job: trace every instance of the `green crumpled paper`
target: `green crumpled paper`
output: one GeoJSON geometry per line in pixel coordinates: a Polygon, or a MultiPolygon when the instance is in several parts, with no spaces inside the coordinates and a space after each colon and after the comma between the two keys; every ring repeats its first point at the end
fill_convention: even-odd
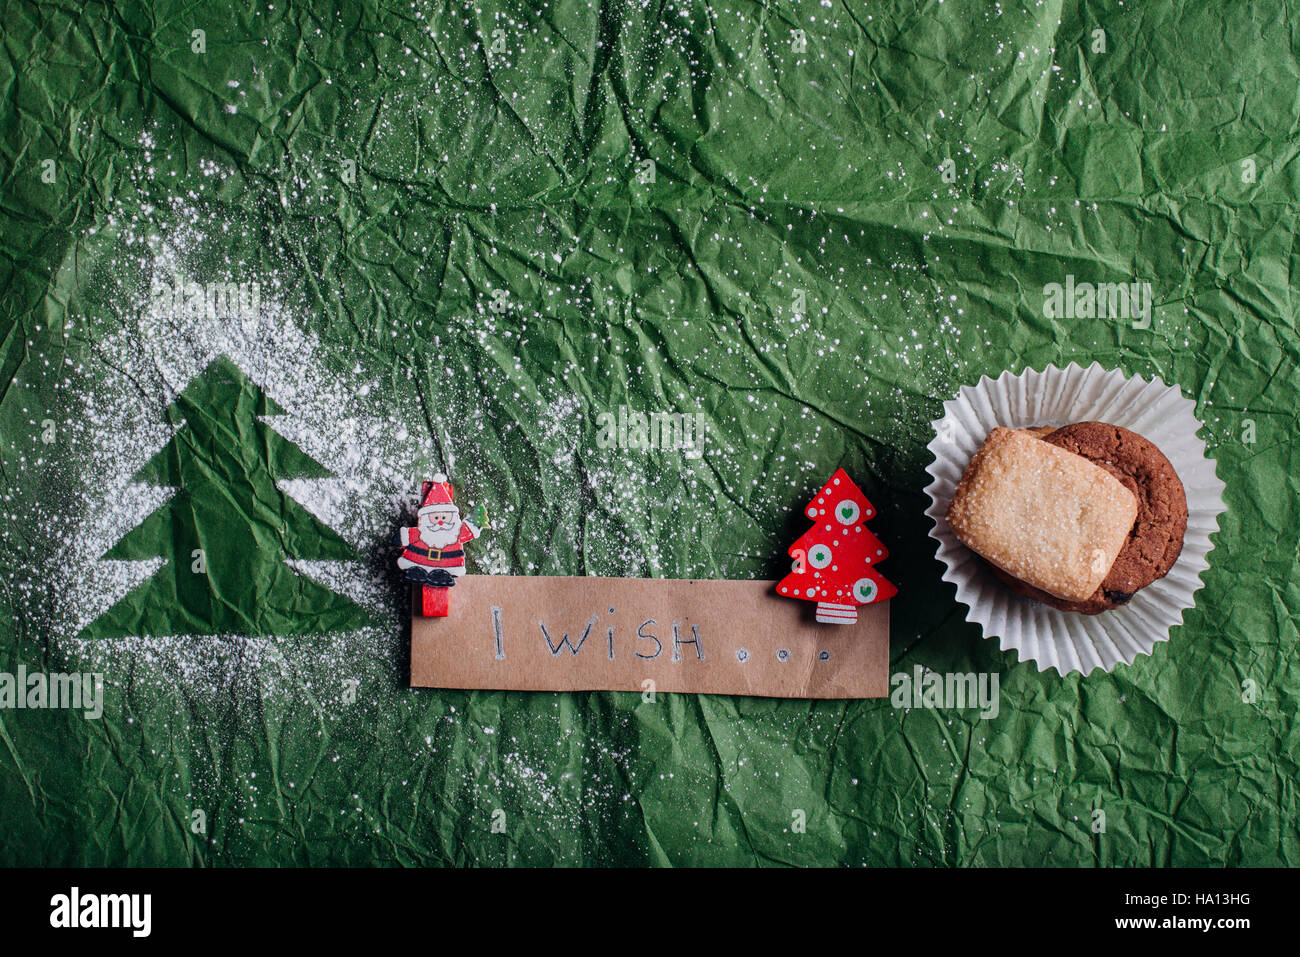
{"type": "MultiPolygon", "coordinates": [[[[102,719],[71,710],[0,709],[0,862],[7,864],[334,864],[1255,865],[1300,863],[1297,831],[1297,420],[1295,55],[1286,9],[1215,3],[989,5],[982,3],[558,3],[133,4],[113,9],[28,2],[7,10],[2,43],[4,198],[0,236],[0,453],[6,487],[0,563],[0,670],[105,671],[102,719]],[[808,491],[843,464],[878,506],[893,600],[892,670],[997,674],[997,716],[966,709],[623,693],[572,695],[408,691],[401,596],[386,549],[401,508],[371,500],[372,531],[353,536],[362,578],[383,581],[389,617],[326,637],[281,588],[245,618],[272,635],[196,641],[176,663],[156,637],[99,647],[50,613],[94,571],[65,562],[101,475],[122,465],[66,438],[111,402],[161,412],[155,383],[102,395],[136,334],[114,284],[131,280],[133,250],[185,228],[205,237],[198,274],[233,264],[294,304],[288,322],[319,343],[313,359],[340,382],[379,381],[367,402],[433,452],[402,459],[412,485],[443,465],[494,521],[470,567],[514,574],[777,577],[808,491]],[[1195,400],[1229,505],[1196,607],[1148,659],[1086,677],[1039,673],[982,638],[941,579],[923,514],[930,422],[958,386],[1009,368],[1094,361],[1180,385],[1195,400]],[[705,413],[709,435],[702,455],[598,447],[595,417],[620,408],[705,413]],[[1121,319],[1046,319],[1042,288],[1069,275],[1086,282],[1151,282],[1156,304],[1148,329],[1121,319]]],[[[295,546],[337,548],[262,481],[258,497],[224,513],[251,569],[292,519],[295,546]]],[[[277,440],[249,425],[205,432],[216,462],[264,460],[277,440]]],[[[182,554],[159,520],[135,534],[130,556],[182,554]]],[[[315,429],[349,434],[326,414],[315,429]]]]}

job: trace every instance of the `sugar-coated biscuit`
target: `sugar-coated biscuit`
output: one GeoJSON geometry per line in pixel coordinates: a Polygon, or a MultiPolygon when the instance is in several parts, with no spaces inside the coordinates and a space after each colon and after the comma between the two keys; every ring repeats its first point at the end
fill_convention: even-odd
{"type": "Polygon", "coordinates": [[[1094,594],[1077,603],[1059,599],[999,571],[999,575],[1014,591],[1064,610],[1095,614],[1124,605],[1140,590],[1168,573],[1181,552],[1188,516],[1185,491],[1172,465],[1154,444],[1141,435],[1108,423],[1091,421],[1071,424],[1042,436],[1047,442],[1089,459],[1115,476],[1133,493],[1139,506],[1137,516],[1128,538],[1107,575],[1094,594]]]}
{"type": "Polygon", "coordinates": [[[1090,598],[1101,584],[1127,540],[1137,514],[1137,498],[1116,477],[1084,457],[1040,439],[1029,431],[996,427],[968,464],[947,512],[947,520],[957,537],[973,551],[1018,579],[1056,597],[1072,602],[1090,598]]]}

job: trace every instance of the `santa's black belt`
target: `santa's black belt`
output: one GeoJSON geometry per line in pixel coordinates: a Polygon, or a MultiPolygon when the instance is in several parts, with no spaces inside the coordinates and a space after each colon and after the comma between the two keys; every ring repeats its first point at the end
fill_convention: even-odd
{"type": "Polygon", "coordinates": [[[446,550],[430,548],[424,548],[412,545],[406,547],[415,553],[422,554],[434,560],[452,559],[464,557],[464,553],[463,549],[459,548],[452,550],[446,550]]]}

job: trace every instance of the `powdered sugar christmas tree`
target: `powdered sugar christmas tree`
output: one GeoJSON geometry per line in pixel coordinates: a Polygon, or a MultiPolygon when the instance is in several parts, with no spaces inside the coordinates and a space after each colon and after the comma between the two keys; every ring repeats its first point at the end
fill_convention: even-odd
{"type": "Polygon", "coordinates": [[[815,524],[791,545],[788,552],[795,560],[791,572],[777,584],[778,595],[817,602],[816,620],[823,623],[854,624],[858,619],[857,607],[887,600],[897,594],[897,588],[871,567],[889,556],[886,547],[866,526],[866,522],[875,517],[874,507],[841,467],[837,471],[803,511],[815,524]]]}
{"type": "Polygon", "coordinates": [[[279,487],[281,479],[322,479],[331,473],[262,420],[284,412],[225,355],[211,362],[169,405],[166,417],[175,430],[171,438],[136,474],[137,481],[174,488],[176,493],[102,556],[111,560],[167,559],[160,568],[86,627],[81,634],[86,638],[204,635],[261,636],[322,633],[359,628],[369,621],[367,612],[350,599],[297,572],[285,559],[348,560],[357,558],[352,546],[279,487]]]}

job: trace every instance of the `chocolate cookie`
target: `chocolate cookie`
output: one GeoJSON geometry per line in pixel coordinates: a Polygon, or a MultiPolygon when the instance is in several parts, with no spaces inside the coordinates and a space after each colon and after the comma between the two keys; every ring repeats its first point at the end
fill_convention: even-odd
{"type": "Polygon", "coordinates": [[[1188,516],[1184,489],[1172,465],[1153,443],[1128,429],[1100,422],[1080,422],[1053,431],[1042,440],[1087,458],[1112,474],[1135,495],[1138,505],[1137,517],[1125,543],[1100,586],[1090,598],[1078,602],[1065,601],[1017,580],[995,568],[995,573],[1015,591],[1064,610],[1095,614],[1120,606],[1130,600],[1135,593],[1168,573],[1180,555],[1188,516]]]}

